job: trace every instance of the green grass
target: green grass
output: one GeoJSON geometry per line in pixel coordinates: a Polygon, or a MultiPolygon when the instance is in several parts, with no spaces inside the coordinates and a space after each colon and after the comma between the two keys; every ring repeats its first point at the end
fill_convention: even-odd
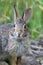
{"type": "Polygon", "coordinates": [[[9,23],[13,22],[13,14],[14,8],[13,10],[13,5],[16,4],[16,6],[21,16],[22,14],[25,9],[25,8],[32,7],[32,16],[27,26],[28,26],[29,29],[30,27],[31,33],[31,38],[35,39],[39,39],[40,38],[42,33],[43,33],[43,0],[0,0],[0,24],[3,23],[9,23]]]}

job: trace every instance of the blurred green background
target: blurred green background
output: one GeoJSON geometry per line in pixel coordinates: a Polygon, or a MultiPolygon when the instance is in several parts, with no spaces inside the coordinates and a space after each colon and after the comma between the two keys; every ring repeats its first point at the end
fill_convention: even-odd
{"type": "Polygon", "coordinates": [[[2,24],[6,23],[10,23],[13,22],[13,16],[14,10],[13,5],[16,4],[16,8],[17,8],[21,16],[22,14],[25,9],[26,8],[31,7],[32,9],[32,15],[31,19],[30,19],[28,24],[27,25],[28,29],[30,29],[31,33],[31,38],[35,39],[39,39],[42,35],[43,37],[43,0],[0,0],[0,24],[4,23],[2,24]]]}

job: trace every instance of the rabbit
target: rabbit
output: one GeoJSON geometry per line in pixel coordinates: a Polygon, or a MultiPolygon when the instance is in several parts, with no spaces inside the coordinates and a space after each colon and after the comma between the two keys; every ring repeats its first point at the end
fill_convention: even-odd
{"type": "Polygon", "coordinates": [[[11,57],[10,58],[11,60],[10,61],[11,65],[21,65],[21,60],[22,56],[27,54],[28,52],[30,41],[29,36],[30,38],[30,33],[28,29],[26,28],[26,24],[29,22],[27,22],[29,18],[30,18],[32,13],[32,9],[31,8],[27,8],[24,12],[22,17],[19,17],[18,13],[15,6],[14,7],[14,22],[15,26],[11,28],[9,32],[8,43],[8,50],[9,54],[11,57]]]}

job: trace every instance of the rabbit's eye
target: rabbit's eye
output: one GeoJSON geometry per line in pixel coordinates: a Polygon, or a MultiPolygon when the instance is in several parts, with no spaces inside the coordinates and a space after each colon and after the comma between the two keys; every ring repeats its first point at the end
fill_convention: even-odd
{"type": "Polygon", "coordinates": [[[14,26],[15,28],[15,23],[14,26]]]}
{"type": "Polygon", "coordinates": [[[24,25],[24,28],[26,28],[26,25],[24,25]]]}

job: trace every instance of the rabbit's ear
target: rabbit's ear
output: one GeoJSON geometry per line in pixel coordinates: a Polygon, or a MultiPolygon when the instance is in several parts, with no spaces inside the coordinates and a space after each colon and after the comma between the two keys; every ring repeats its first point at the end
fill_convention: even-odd
{"type": "MultiPolygon", "coordinates": [[[[22,19],[25,21],[27,21],[31,16],[32,10],[33,9],[29,8],[28,9],[27,8],[23,14],[22,19]]],[[[25,22],[25,23],[26,23],[27,22],[25,22]]]]}
{"type": "Polygon", "coordinates": [[[16,22],[17,17],[18,19],[18,13],[16,9],[16,5],[14,5],[14,25],[16,22]]]}

